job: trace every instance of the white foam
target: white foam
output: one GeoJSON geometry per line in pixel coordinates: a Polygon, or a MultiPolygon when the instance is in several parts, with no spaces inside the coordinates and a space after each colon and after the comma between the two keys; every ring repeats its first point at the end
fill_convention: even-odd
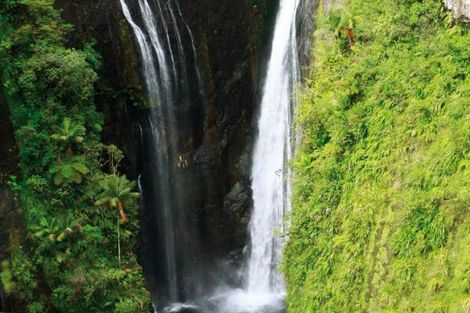
{"type": "Polygon", "coordinates": [[[248,313],[269,312],[278,311],[282,309],[284,305],[284,298],[285,294],[281,293],[258,293],[250,292],[240,289],[236,289],[234,290],[230,290],[212,297],[211,302],[217,303],[217,306],[221,312],[228,313],[248,313]]]}

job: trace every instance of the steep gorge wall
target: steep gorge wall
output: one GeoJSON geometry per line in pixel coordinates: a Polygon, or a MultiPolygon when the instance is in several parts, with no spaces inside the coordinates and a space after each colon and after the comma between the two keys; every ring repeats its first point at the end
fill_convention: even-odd
{"type": "Polygon", "coordinates": [[[263,71],[262,57],[268,44],[270,25],[277,7],[276,1],[238,1],[234,2],[208,1],[181,2],[183,13],[189,26],[193,31],[202,69],[206,92],[206,100],[200,108],[202,111],[200,125],[195,125],[189,139],[195,144],[186,153],[193,158],[188,171],[197,170],[200,174],[193,178],[202,183],[206,186],[193,194],[192,202],[196,204],[194,209],[198,211],[201,220],[202,240],[208,239],[204,248],[209,253],[216,250],[228,252],[245,244],[245,224],[248,220],[248,210],[250,206],[249,176],[251,148],[258,94],[263,71]]]}
{"type": "MultiPolygon", "coordinates": [[[[9,242],[17,238],[19,226],[21,225],[19,212],[14,202],[13,196],[7,185],[9,175],[17,175],[17,161],[16,146],[13,129],[11,125],[7,100],[3,88],[3,83],[0,76],[0,263],[9,257],[9,242]]],[[[18,302],[13,299],[9,299],[3,289],[0,282],[0,311],[7,311],[18,309],[18,302]]]]}
{"type": "MultiPolygon", "coordinates": [[[[193,122],[185,128],[180,139],[182,150],[189,163],[186,173],[188,178],[186,185],[197,186],[196,192],[188,192],[186,202],[191,204],[200,224],[200,239],[206,243],[201,253],[204,258],[224,257],[236,250],[240,251],[246,244],[246,231],[251,207],[250,166],[251,147],[255,128],[258,99],[265,66],[263,60],[269,49],[271,30],[278,4],[277,0],[256,0],[228,1],[207,0],[203,1],[182,1],[181,6],[185,20],[193,32],[198,56],[204,82],[206,101],[193,109],[195,116],[193,122]]],[[[105,117],[104,140],[108,143],[114,143],[125,151],[126,159],[122,165],[130,177],[135,179],[144,169],[142,152],[146,149],[141,140],[141,128],[148,112],[141,104],[145,102],[140,61],[132,32],[123,15],[119,1],[57,0],[56,7],[61,10],[63,18],[75,27],[69,38],[69,47],[83,47],[86,43],[95,42],[95,48],[102,57],[102,66],[100,70],[96,102],[105,117]]],[[[0,97],[0,157],[1,173],[11,174],[16,165],[13,149],[15,145],[13,133],[8,120],[6,101],[0,97]]],[[[0,199],[0,213],[14,212],[13,201],[9,195],[0,199]]],[[[13,221],[10,214],[8,218],[0,220],[0,224],[17,225],[18,221],[13,221]]],[[[0,236],[0,246],[5,245],[9,231],[5,231],[0,236]]],[[[316,1],[305,1],[304,11],[310,10],[316,1]]],[[[313,21],[305,15],[301,25],[313,25],[313,21]]],[[[190,42],[184,42],[185,49],[191,52],[190,42]]],[[[302,59],[304,64],[308,58],[308,53],[304,52],[302,59]]],[[[135,8],[137,1],[128,0],[129,4],[135,8]]],[[[2,187],[0,191],[4,196],[8,191],[2,187]]],[[[303,44],[303,50],[310,44],[303,44]]]]}
{"type": "MultiPolygon", "coordinates": [[[[180,1],[182,14],[193,34],[204,85],[205,101],[180,108],[177,120],[179,131],[178,146],[181,157],[187,164],[178,177],[184,199],[180,199],[197,221],[199,233],[188,235],[199,237],[201,242],[200,258],[208,261],[227,256],[234,251],[240,251],[246,245],[246,232],[251,205],[250,176],[250,159],[256,111],[263,72],[263,58],[269,47],[271,29],[278,3],[274,0],[254,0],[232,1],[205,0],[201,1],[180,1]]],[[[105,117],[104,141],[115,143],[125,151],[126,161],[123,165],[131,177],[135,178],[142,172],[146,171],[145,143],[141,141],[141,128],[145,132],[148,110],[142,105],[145,101],[139,56],[132,32],[123,15],[119,1],[57,0],[57,7],[63,10],[63,18],[76,27],[70,38],[70,46],[81,46],[92,40],[96,40],[96,49],[103,56],[97,102],[105,117]]],[[[146,268],[154,268],[159,251],[155,251],[155,240],[152,234],[154,207],[144,209],[142,216],[144,231],[142,246],[145,257],[142,261],[146,268]]],[[[192,49],[190,40],[183,40],[184,50],[190,53],[192,49]]],[[[132,12],[136,10],[137,1],[128,0],[128,4],[132,12]]],[[[193,70],[194,64],[187,63],[188,73],[193,70]]],[[[152,270],[146,276],[152,281],[152,270]]],[[[195,77],[190,78],[194,86],[195,77]]]]}
{"type": "Polygon", "coordinates": [[[123,17],[119,1],[56,0],[56,7],[62,11],[62,16],[65,21],[73,25],[74,30],[69,37],[69,45],[73,47],[82,47],[88,43],[95,42],[94,47],[101,56],[102,65],[98,74],[100,78],[96,87],[97,91],[96,102],[99,110],[103,112],[105,120],[103,135],[105,142],[115,144],[125,151],[126,159],[125,165],[127,173],[134,179],[138,172],[139,131],[138,118],[140,113],[136,104],[142,101],[140,68],[139,57],[134,45],[132,31],[123,17]]]}

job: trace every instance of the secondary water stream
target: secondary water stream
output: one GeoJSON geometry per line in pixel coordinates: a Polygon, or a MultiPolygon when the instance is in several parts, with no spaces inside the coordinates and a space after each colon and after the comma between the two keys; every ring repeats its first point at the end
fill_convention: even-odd
{"type": "MultiPolygon", "coordinates": [[[[253,156],[252,183],[254,205],[250,228],[250,256],[246,263],[245,284],[238,289],[218,289],[215,294],[198,296],[189,303],[185,295],[185,304],[181,303],[181,289],[189,289],[181,283],[191,284],[200,279],[193,275],[188,279],[184,271],[185,259],[184,254],[198,246],[195,239],[190,244],[186,241],[184,217],[177,199],[175,183],[172,179],[172,165],[177,158],[175,113],[178,94],[184,94],[188,87],[184,49],[176,15],[183,20],[177,0],[158,0],[151,2],[144,0],[136,0],[139,22],[129,9],[130,0],[119,0],[125,17],[132,28],[141,54],[144,80],[150,107],[149,123],[153,140],[152,157],[156,177],[152,189],[157,196],[159,226],[161,230],[158,236],[163,257],[157,266],[164,267],[164,277],[158,277],[165,288],[155,299],[158,309],[163,312],[238,313],[276,313],[284,311],[285,285],[279,270],[283,240],[284,215],[290,208],[289,170],[287,164],[292,152],[291,118],[294,105],[293,90],[299,74],[296,38],[296,18],[300,0],[281,0],[275,26],[272,45],[262,97],[253,156]],[[184,278],[179,277],[179,267],[183,268],[184,278]]],[[[185,23],[181,27],[188,35],[192,49],[193,58],[197,63],[197,53],[191,29],[185,23]]],[[[203,93],[200,71],[196,63],[194,67],[200,85],[198,89],[203,93]]],[[[190,272],[198,272],[197,268],[192,267],[190,272]]]]}

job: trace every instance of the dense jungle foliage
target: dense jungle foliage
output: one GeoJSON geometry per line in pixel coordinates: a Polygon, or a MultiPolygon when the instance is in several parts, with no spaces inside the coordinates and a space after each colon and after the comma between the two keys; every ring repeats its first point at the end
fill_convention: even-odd
{"type": "Polygon", "coordinates": [[[100,56],[95,53],[91,43],[79,50],[65,46],[65,38],[71,27],[62,21],[51,0],[1,0],[0,5],[0,74],[10,109],[19,148],[20,176],[10,178],[10,187],[15,191],[17,204],[22,208],[25,223],[23,232],[11,235],[11,260],[2,262],[0,278],[7,292],[20,297],[30,313],[59,312],[120,312],[125,313],[150,312],[150,298],[145,288],[141,269],[136,260],[136,247],[138,194],[134,192],[135,184],[118,172],[122,153],[115,146],[102,144],[100,137],[104,119],[94,106],[94,85],[100,65],[100,56]]]}
{"type": "Polygon", "coordinates": [[[329,11],[322,3],[317,14],[318,27],[315,33],[314,62],[309,80],[300,93],[300,103],[296,120],[302,132],[302,141],[294,162],[294,203],[290,241],[286,249],[283,268],[288,280],[288,308],[290,313],[377,312],[470,313],[470,34],[468,26],[454,21],[438,0],[345,0],[329,11]]]}

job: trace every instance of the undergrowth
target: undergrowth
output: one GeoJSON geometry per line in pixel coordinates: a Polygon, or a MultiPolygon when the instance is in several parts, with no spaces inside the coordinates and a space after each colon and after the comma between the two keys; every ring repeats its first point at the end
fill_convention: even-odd
{"type": "Polygon", "coordinates": [[[293,313],[411,312],[430,313],[470,313],[470,112],[470,36],[468,27],[455,21],[437,0],[345,0],[328,12],[322,2],[318,9],[312,71],[300,94],[296,122],[302,133],[302,141],[294,161],[294,193],[289,244],[286,248],[283,268],[288,282],[288,312],[293,313]]]}

